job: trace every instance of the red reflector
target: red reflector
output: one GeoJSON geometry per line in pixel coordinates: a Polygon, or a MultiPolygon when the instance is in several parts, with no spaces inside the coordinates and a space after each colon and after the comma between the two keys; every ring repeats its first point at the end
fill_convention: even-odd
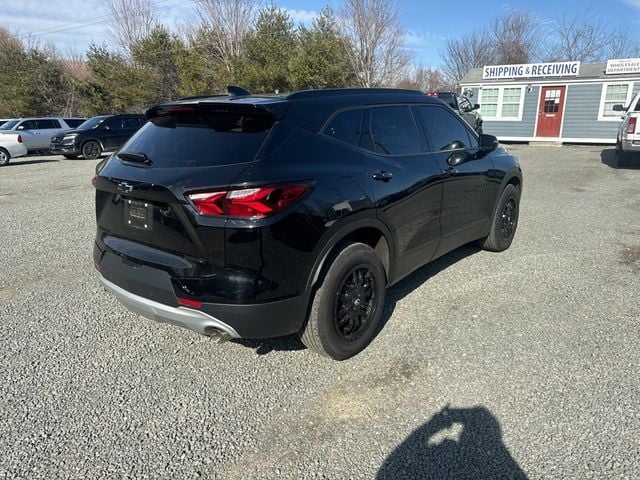
{"type": "Polygon", "coordinates": [[[17,143],[23,143],[23,140],[21,135],[18,135],[17,141],[19,142],[17,143]]]}
{"type": "Polygon", "coordinates": [[[630,134],[634,134],[636,129],[637,119],[637,117],[630,117],[629,120],[626,133],[630,134]]]}
{"type": "Polygon", "coordinates": [[[201,215],[212,216],[228,216],[238,218],[262,218],[280,211],[300,200],[312,187],[312,183],[302,183],[304,184],[267,186],[226,191],[219,191],[189,194],[188,197],[201,215]]]}
{"type": "Polygon", "coordinates": [[[98,263],[94,263],[96,269],[99,271],[101,270],[101,265],[98,263]]]}
{"type": "Polygon", "coordinates": [[[96,187],[97,180],[97,176],[94,175],[91,180],[91,185],[94,187],[96,187]]]}
{"type": "Polygon", "coordinates": [[[177,300],[179,304],[183,306],[195,308],[199,308],[202,306],[202,302],[178,297],[177,300]]]}

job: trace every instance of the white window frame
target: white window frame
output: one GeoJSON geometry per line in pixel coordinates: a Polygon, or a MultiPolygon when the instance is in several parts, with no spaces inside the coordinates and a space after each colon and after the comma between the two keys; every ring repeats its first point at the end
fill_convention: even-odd
{"type": "Polygon", "coordinates": [[[501,86],[495,85],[487,85],[480,89],[479,98],[480,105],[482,105],[482,93],[484,89],[498,89],[498,96],[496,117],[482,116],[485,121],[519,122],[522,121],[524,101],[526,92],[525,90],[525,86],[515,85],[505,85],[501,86]],[[520,100],[518,108],[518,116],[514,117],[502,117],[502,110],[504,99],[504,89],[520,89],[520,100]]]}
{"type": "Polygon", "coordinates": [[[634,82],[629,80],[630,81],[619,80],[621,81],[603,83],[602,85],[601,96],[598,115],[598,121],[611,122],[619,122],[622,115],[622,113],[618,111],[618,115],[607,117],[604,116],[604,111],[606,96],[607,87],[611,85],[620,85],[627,84],[627,93],[625,101],[623,103],[625,107],[629,105],[631,101],[633,94],[633,90],[634,82]]]}

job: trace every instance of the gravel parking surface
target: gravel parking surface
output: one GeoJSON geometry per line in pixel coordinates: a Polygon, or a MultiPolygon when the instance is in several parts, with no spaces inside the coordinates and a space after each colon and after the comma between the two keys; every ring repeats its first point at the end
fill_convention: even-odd
{"type": "Polygon", "coordinates": [[[510,146],[520,157],[526,177],[519,229],[511,249],[499,255],[464,247],[417,272],[389,291],[385,327],[369,348],[353,359],[339,364],[308,352],[293,338],[216,345],[204,336],[132,315],[96,284],[91,257],[94,229],[92,175],[96,162],[48,157],[21,158],[0,169],[0,478],[266,478],[390,479],[401,478],[571,478],[575,479],[640,478],[640,168],[616,169],[612,149],[592,146],[537,147],[510,146]]]}

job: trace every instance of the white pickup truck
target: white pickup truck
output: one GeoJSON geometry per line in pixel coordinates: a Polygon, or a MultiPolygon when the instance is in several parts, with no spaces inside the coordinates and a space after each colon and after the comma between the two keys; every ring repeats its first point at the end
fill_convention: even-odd
{"type": "Polygon", "coordinates": [[[626,112],[618,128],[617,138],[615,150],[618,157],[617,165],[622,167],[629,165],[634,155],[640,152],[640,91],[634,97],[629,105],[625,107],[624,105],[618,104],[613,106],[614,111],[626,112]]]}

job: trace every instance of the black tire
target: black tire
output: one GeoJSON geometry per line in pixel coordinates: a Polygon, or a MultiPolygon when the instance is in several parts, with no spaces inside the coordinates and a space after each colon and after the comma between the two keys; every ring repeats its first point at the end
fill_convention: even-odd
{"type": "Polygon", "coordinates": [[[512,184],[508,184],[503,191],[500,197],[493,215],[490,232],[488,236],[480,240],[480,245],[482,249],[495,252],[503,251],[509,248],[512,242],[516,232],[519,215],[520,190],[512,184]]]}
{"type": "Polygon", "coordinates": [[[77,159],[78,157],[78,155],[73,155],[63,154],[63,155],[66,159],[73,160],[77,159]]]}
{"type": "Polygon", "coordinates": [[[315,293],[309,316],[300,334],[301,340],[307,348],[336,360],[345,360],[359,353],[372,341],[378,330],[384,307],[386,288],[386,275],[383,265],[373,249],[363,243],[346,243],[339,246],[334,254],[328,257],[322,283],[315,293]]]}
{"type": "Polygon", "coordinates": [[[630,152],[626,152],[621,150],[618,155],[617,162],[617,166],[620,167],[626,167],[630,165],[632,159],[632,155],[630,152]]]}
{"type": "Polygon", "coordinates": [[[82,154],[85,159],[91,160],[98,159],[101,155],[102,151],[100,146],[98,142],[91,140],[89,140],[82,145],[82,154]]]}
{"type": "Polygon", "coordinates": [[[4,166],[8,164],[11,158],[11,156],[9,152],[5,149],[4,148],[0,148],[0,167],[4,166]]]}

